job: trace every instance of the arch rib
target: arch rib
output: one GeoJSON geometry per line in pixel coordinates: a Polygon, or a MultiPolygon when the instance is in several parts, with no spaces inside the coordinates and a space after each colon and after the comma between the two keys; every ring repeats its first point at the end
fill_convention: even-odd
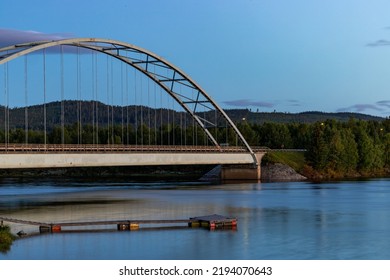
{"type": "Polygon", "coordinates": [[[252,156],[254,160],[254,164],[257,164],[257,159],[253,151],[241,133],[224,111],[199,85],[180,69],[164,59],[153,53],[145,49],[123,42],[109,39],[91,38],[75,38],[71,39],[25,43],[0,48],[0,64],[6,63],[14,59],[39,50],[44,49],[61,46],[72,46],[99,52],[114,57],[131,66],[145,75],[156,83],[178,103],[197,123],[203,130],[214,145],[221,147],[207,128],[207,124],[213,123],[197,115],[199,106],[212,110],[216,110],[226,121],[243,144],[245,148],[252,156]],[[177,85],[183,86],[196,91],[196,98],[191,97],[176,91],[177,85]]]}

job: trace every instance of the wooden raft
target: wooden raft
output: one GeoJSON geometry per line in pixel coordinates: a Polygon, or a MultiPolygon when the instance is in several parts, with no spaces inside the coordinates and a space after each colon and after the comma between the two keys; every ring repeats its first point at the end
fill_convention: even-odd
{"type": "Polygon", "coordinates": [[[61,232],[64,227],[80,227],[91,226],[112,225],[116,225],[118,230],[122,231],[129,230],[138,230],[141,224],[155,225],[160,224],[186,224],[190,227],[203,227],[211,230],[220,229],[235,229],[237,226],[237,219],[227,217],[220,215],[214,214],[212,215],[195,217],[187,219],[146,220],[122,220],[100,221],[72,222],[48,223],[24,220],[2,217],[0,217],[1,222],[5,221],[14,223],[34,225],[39,226],[40,233],[49,233],[61,232]]]}
{"type": "Polygon", "coordinates": [[[235,218],[229,218],[221,215],[215,214],[212,215],[190,218],[189,226],[192,227],[206,227],[211,229],[215,229],[232,227],[236,227],[237,225],[237,219],[235,218]]]}

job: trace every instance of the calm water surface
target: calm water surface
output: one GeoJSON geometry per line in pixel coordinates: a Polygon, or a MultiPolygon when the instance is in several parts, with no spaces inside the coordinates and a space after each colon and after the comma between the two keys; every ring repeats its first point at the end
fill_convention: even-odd
{"type": "Polygon", "coordinates": [[[57,234],[39,234],[36,227],[14,224],[10,224],[13,232],[24,231],[29,235],[15,241],[8,253],[0,253],[0,259],[75,259],[232,259],[390,259],[390,179],[365,181],[318,183],[301,182],[287,183],[225,184],[221,185],[197,183],[163,183],[143,184],[107,181],[103,182],[47,181],[34,182],[18,181],[2,181],[0,187],[0,216],[44,222],[85,221],[121,219],[182,219],[214,213],[238,218],[238,230],[213,231],[183,227],[157,228],[145,228],[138,231],[119,232],[111,228],[102,228],[98,232],[87,228],[81,232],[74,231],[57,234]]]}

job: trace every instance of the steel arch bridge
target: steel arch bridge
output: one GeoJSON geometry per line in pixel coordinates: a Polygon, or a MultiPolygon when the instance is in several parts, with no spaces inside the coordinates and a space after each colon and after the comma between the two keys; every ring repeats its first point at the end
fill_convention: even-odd
{"type": "Polygon", "coordinates": [[[208,129],[208,125],[217,125],[212,123],[198,114],[198,109],[201,107],[206,108],[211,111],[215,111],[219,113],[233,130],[237,138],[240,140],[247,151],[253,158],[254,164],[258,163],[254,152],[232,120],[227,115],[221,107],[189,76],[168,61],[149,51],[131,44],[115,40],[95,38],[75,38],[59,40],[34,42],[18,44],[0,48],[0,65],[39,50],[43,50],[70,46],[102,53],[117,59],[134,68],[145,75],[159,86],[169,95],[190,115],[201,128],[213,144],[220,148],[220,145],[217,140],[208,129]],[[195,96],[183,93],[178,88],[182,86],[188,88],[195,92],[195,96]]]}

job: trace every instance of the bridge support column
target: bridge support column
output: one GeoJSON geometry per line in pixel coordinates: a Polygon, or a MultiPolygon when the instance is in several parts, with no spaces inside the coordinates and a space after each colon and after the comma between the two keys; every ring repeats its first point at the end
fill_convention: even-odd
{"type": "Polygon", "coordinates": [[[257,163],[256,165],[252,164],[248,165],[249,164],[237,165],[226,165],[222,166],[221,173],[221,179],[222,181],[231,180],[250,180],[259,181],[261,177],[261,160],[265,153],[259,153],[255,155],[257,159],[257,163]]]}

